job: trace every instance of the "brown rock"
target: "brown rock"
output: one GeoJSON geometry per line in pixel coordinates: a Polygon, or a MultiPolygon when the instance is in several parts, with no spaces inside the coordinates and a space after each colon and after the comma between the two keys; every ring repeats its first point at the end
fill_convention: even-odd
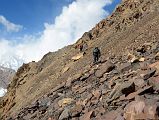
{"type": "Polygon", "coordinates": [[[142,72],[140,75],[144,80],[146,80],[153,76],[155,74],[156,70],[154,69],[150,69],[152,70],[147,70],[142,72]]]}
{"type": "Polygon", "coordinates": [[[159,62],[155,62],[155,63],[149,65],[150,68],[156,68],[159,72],[159,62]]]}
{"type": "Polygon", "coordinates": [[[159,51],[155,56],[155,60],[159,60],[159,51]]]}
{"type": "Polygon", "coordinates": [[[146,83],[145,82],[143,79],[136,79],[132,82],[134,82],[135,86],[142,88],[146,83]]]}
{"type": "Polygon", "coordinates": [[[118,67],[118,70],[121,72],[127,71],[132,68],[132,67],[131,63],[124,63],[118,67]]]}
{"type": "Polygon", "coordinates": [[[123,83],[121,86],[121,92],[127,96],[129,94],[135,91],[135,86],[134,82],[131,82],[130,81],[123,83]]]}
{"type": "Polygon", "coordinates": [[[126,96],[135,91],[135,84],[133,82],[129,81],[127,82],[126,82],[122,84],[117,84],[112,91],[108,97],[108,99],[109,97],[108,102],[114,101],[113,100],[118,98],[121,96],[123,95],[121,94],[125,94],[126,96]]]}
{"type": "Polygon", "coordinates": [[[71,98],[65,98],[63,99],[58,101],[58,105],[61,107],[63,107],[67,105],[72,103],[74,100],[71,98]]]}
{"type": "Polygon", "coordinates": [[[136,98],[134,97],[140,94],[144,94],[142,93],[152,91],[153,87],[151,86],[147,86],[143,88],[138,90],[138,91],[132,93],[127,96],[126,99],[130,100],[131,99],[136,98]]]}
{"type": "Polygon", "coordinates": [[[153,86],[154,88],[154,90],[159,91],[159,76],[155,77],[154,77],[150,79],[149,80],[149,84],[153,86]]]}
{"type": "Polygon", "coordinates": [[[72,57],[72,60],[76,61],[80,59],[84,56],[84,53],[81,53],[77,54],[77,55],[72,57]]]}
{"type": "Polygon", "coordinates": [[[145,101],[147,100],[143,100],[139,99],[137,100],[132,102],[127,105],[124,110],[125,111],[124,115],[125,119],[132,120],[141,119],[145,119],[143,120],[148,119],[154,119],[156,120],[157,118],[157,107],[155,103],[147,102],[145,101]]]}
{"type": "Polygon", "coordinates": [[[68,78],[68,80],[67,80],[65,85],[66,87],[70,87],[71,85],[71,84],[80,79],[81,75],[80,72],[79,74],[75,74],[75,75],[68,78]]]}
{"type": "Polygon", "coordinates": [[[112,111],[107,113],[101,117],[102,119],[103,120],[115,120],[118,116],[119,115],[121,114],[117,111],[112,111]]]}
{"type": "Polygon", "coordinates": [[[77,105],[73,107],[70,111],[71,118],[72,117],[74,117],[79,116],[79,115],[81,112],[83,108],[81,105],[77,105]]]}
{"type": "Polygon", "coordinates": [[[128,56],[128,61],[132,63],[135,62],[140,60],[134,55],[129,53],[128,56]]]}
{"type": "Polygon", "coordinates": [[[62,73],[64,73],[68,71],[69,69],[69,67],[65,67],[64,69],[63,67],[62,73]]]}
{"type": "Polygon", "coordinates": [[[140,69],[143,70],[148,70],[150,68],[148,63],[147,62],[144,62],[140,63],[140,69]]]}
{"type": "Polygon", "coordinates": [[[107,73],[111,71],[115,68],[115,65],[114,64],[110,62],[107,62],[103,64],[102,65],[99,70],[96,71],[95,75],[99,78],[100,78],[105,74],[103,73],[107,73]]]}
{"type": "Polygon", "coordinates": [[[98,99],[99,99],[101,95],[101,91],[100,90],[96,90],[92,92],[93,96],[98,99]]]}
{"type": "Polygon", "coordinates": [[[59,120],[63,120],[68,119],[69,115],[69,110],[66,108],[61,114],[59,118],[59,120]]]}

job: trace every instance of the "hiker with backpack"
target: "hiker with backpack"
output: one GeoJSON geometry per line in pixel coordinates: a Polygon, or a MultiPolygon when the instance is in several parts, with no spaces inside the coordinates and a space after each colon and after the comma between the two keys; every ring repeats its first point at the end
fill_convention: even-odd
{"type": "Polygon", "coordinates": [[[101,55],[100,49],[97,47],[95,47],[93,51],[93,54],[94,62],[92,63],[96,64],[98,62],[101,55]]]}

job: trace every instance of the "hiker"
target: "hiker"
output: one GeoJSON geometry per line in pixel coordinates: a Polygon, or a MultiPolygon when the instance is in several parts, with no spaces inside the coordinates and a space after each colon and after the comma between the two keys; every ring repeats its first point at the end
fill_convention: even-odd
{"type": "Polygon", "coordinates": [[[100,51],[98,47],[95,47],[93,51],[94,63],[94,64],[98,62],[99,58],[101,55],[100,51]]]}
{"type": "Polygon", "coordinates": [[[78,46],[80,47],[79,48],[80,52],[84,51],[83,50],[83,44],[82,44],[78,46]]]}

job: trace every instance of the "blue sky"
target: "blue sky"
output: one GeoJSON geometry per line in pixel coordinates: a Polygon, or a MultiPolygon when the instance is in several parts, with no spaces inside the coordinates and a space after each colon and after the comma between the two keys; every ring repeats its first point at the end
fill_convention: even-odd
{"type": "MultiPolygon", "coordinates": [[[[13,23],[18,24],[23,26],[23,29],[19,32],[6,32],[3,26],[1,25],[0,24],[1,35],[0,35],[1,37],[10,38],[11,40],[12,36],[14,38],[18,36],[22,36],[25,34],[36,34],[44,29],[44,23],[54,23],[54,21],[55,17],[59,15],[62,11],[63,6],[67,6],[76,0],[0,0],[0,15],[2,15],[8,20],[13,23]]],[[[115,6],[121,2],[121,0],[114,0],[112,4],[108,5],[107,5],[103,8],[111,13],[114,10],[115,6]]]]}

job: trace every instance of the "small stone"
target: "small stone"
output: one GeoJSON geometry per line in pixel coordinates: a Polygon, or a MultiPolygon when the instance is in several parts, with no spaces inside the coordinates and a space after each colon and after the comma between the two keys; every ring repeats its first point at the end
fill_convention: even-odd
{"type": "Polygon", "coordinates": [[[61,107],[63,107],[70,104],[74,101],[72,98],[65,98],[63,99],[58,101],[58,105],[61,107]]]}
{"type": "Polygon", "coordinates": [[[128,61],[132,63],[133,63],[137,61],[139,61],[139,59],[134,55],[129,53],[128,56],[128,61]]]}
{"type": "Polygon", "coordinates": [[[139,59],[140,62],[144,62],[145,61],[145,57],[144,59],[143,57],[139,59]]]}

